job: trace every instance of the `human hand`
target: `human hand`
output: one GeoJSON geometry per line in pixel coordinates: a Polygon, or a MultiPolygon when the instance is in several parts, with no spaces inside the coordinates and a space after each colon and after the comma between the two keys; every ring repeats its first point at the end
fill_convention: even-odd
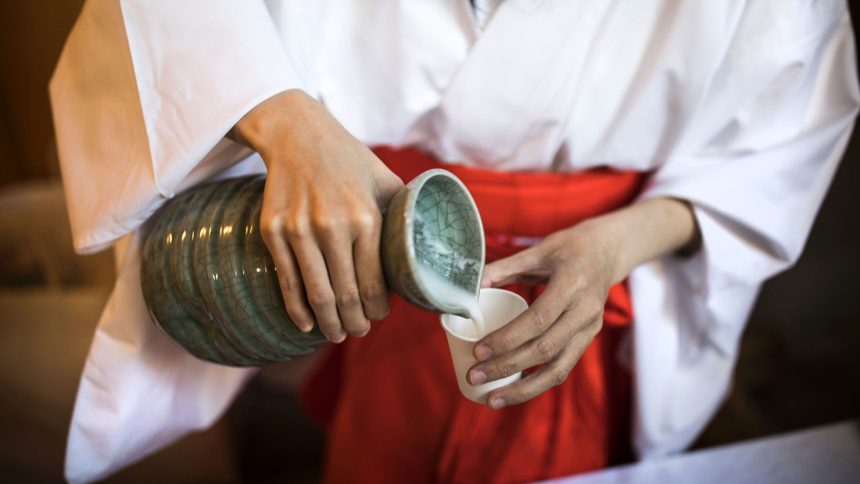
{"type": "Polygon", "coordinates": [[[479,361],[468,373],[469,382],[474,385],[503,378],[534,366],[544,364],[542,368],[507,386],[492,391],[488,396],[488,404],[493,408],[522,403],[535,397],[552,387],[563,383],[587,347],[602,327],[604,307],[614,274],[612,247],[601,240],[599,231],[593,230],[586,224],[552,234],[534,246],[486,266],[483,281],[483,287],[497,287],[515,283],[547,284],[546,290],[529,309],[505,326],[484,337],[475,347],[475,356],[479,361]]]}
{"type": "Polygon", "coordinates": [[[363,337],[370,329],[369,321],[384,318],[388,312],[387,292],[380,259],[381,212],[403,184],[371,151],[346,131],[321,104],[301,91],[290,89],[258,105],[236,124],[231,136],[260,152],[268,170],[260,224],[262,237],[274,261],[287,312],[300,331],[311,331],[315,322],[330,341],[340,343],[349,335],[363,337]]]}
{"type": "Polygon", "coordinates": [[[583,222],[572,228],[554,233],[529,249],[490,264],[484,269],[483,287],[496,287],[514,283],[547,283],[546,289],[529,309],[502,328],[487,335],[475,347],[475,356],[479,361],[467,374],[472,385],[503,378],[522,370],[541,364],[546,365],[519,381],[491,392],[487,401],[492,408],[525,402],[554,386],[563,383],[591,341],[601,329],[603,312],[610,286],[624,279],[634,267],[653,258],[675,252],[681,255],[688,255],[696,251],[700,243],[699,232],[692,207],[686,201],[665,197],[657,197],[640,201],[620,209],[583,222]]]}

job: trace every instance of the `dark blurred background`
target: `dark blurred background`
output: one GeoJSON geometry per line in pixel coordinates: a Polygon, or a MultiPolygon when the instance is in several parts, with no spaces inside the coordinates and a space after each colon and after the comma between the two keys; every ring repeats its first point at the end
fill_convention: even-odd
{"type": "MultiPolygon", "coordinates": [[[[113,280],[113,263],[110,252],[82,258],[72,253],[55,152],[46,86],[65,38],[81,6],[81,0],[0,1],[0,477],[17,482],[60,481],[66,433],[78,380],[94,327],[113,280]]],[[[804,254],[797,266],[766,284],[744,336],[734,390],[695,446],[701,448],[853,418],[860,417],[860,138],[856,132],[816,223],[804,254]]],[[[191,436],[114,477],[111,481],[254,482],[314,481],[322,443],[320,431],[302,416],[295,399],[297,376],[305,363],[269,368],[257,377],[216,427],[191,436]]]]}

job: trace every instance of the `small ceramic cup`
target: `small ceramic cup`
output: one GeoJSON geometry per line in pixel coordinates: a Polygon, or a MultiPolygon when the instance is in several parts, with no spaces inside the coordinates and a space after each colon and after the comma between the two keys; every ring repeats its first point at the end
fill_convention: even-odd
{"type": "MultiPolygon", "coordinates": [[[[471,385],[466,378],[468,370],[477,363],[474,353],[474,345],[482,338],[477,333],[471,320],[451,314],[442,314],[440,320],[446,334],[459,388],[462,394],[467,398],[477,403],[485,404],[488,392],[521,379],[523,373],[519,372],[502,379],[475,386],[471,385]]],[[[507,290],[492,288],[485,288],[480,290],[479,305],[484,316],[487,333],[497,330],[504,326],[526,310],[528,306],[527,302],[519,295],[507,290]]]]}

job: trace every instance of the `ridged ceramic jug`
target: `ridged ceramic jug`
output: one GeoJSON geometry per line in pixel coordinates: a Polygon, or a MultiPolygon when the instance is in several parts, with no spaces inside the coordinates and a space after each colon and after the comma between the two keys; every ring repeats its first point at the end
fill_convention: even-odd
{"type": "MultiPolygon", "coordinates": [[[[147,223],[142,256],[141,279],[145,301],[154,321],[172,338],[197,358],[230,366],[254,366],[285,360],[310,352],[326,339],[316,326],[309,334],[299,331],[286,313],[273,262],[260,236],[259,224],[265,180],[264,176],[252,176],[207,183],[191,189],[168,201],[147,223]]],[[[463,314],[463,309],[434,298],[417,267],[423,265],[449,281],[476,294],[479,289],[485,254],[484,238],[479,214],[471,196],[460,180],[445,170],[434,169],[419,175],[395,195],[384,215],[381,254],[386,281],[389,287],[414,304],[433,311],[463,314]]]]}

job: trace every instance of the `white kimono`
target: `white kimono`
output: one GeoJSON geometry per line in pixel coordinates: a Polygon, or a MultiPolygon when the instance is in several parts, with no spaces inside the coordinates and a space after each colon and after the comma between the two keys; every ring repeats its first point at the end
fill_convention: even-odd
{"type": "Polygon", "coordinates": [[[704,240],[700,251],[690,259],[667,256],[638,267],[629,278],[635,313],[631,362],[635,377],[635,447],[643,458],[684,450],[704,427],[728,391],[741,333],[762,281],[795,263],[847,142],[859,103],[852,29],[844,0],[592,1],[540,0],[477,1],[477,16],[468,0],[373,0],[259,1],[88,0],[70,36],[49,87],[76,250],[83,253],[102,250],[129,233],[133,235],[119,269],[119,280],[101,318],[79,388],[68,445],[66,476],[74,481],[100,478],[167,445],[189,431],[207,427],[221,415],[253,370],[222,367],[195,360],[152,325],[140,294],[137,228],[173,194],[212,177],[264,170],[258,157],[223,136],[252,107],[282,90],[299,88],[318,98],[351,133],[367,144],[416,145],[445,160],[502,170],[578,171],[598,166],[656,172],[641,197],[672,196],[691,201],[704,240]]]}

